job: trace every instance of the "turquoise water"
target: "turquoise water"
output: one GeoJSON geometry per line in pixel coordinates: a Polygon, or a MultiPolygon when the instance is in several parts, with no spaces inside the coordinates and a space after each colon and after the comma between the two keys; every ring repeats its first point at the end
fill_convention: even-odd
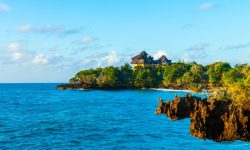
{"type": "Polygon", "coordinates": [[[250,143],[238,141],[231,143],[224,142],[222,143],[217,143],[210,140],[199,140],[189,134],[189,129],[190,119],[186,119],[173,122],[166,118],[165,115],[155,115],[154,112],[158,103],[157,98],[161,97],[165,99],[169,99],[173,98],[175,94],[182,95],[186,93],[178,92],[169,92],[146,90],[103,91],[97,91],[93,90],[87,91],[79,91],[75,90],[67,91],[60,91],[56,90],[56,84],[0,84],[0,149],[95,149],[194,149],[249,149],[250,143]]]}

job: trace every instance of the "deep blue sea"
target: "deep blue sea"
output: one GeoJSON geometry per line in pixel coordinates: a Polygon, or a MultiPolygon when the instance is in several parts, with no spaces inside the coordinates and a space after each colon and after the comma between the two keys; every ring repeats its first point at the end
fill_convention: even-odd
{"type": "Polygon", "coordinates": [[[180,95],[186,94],[182,92],[169,92],[149,90],[133,90],[111,91],[87,90],[86,91],[72,90],[60,91],[56,89],[56,84],[0,84],[0,149],[39,149],[43,150],[50,149],[115,149],[119,150],[126,149],[214,149],[236,149],[250,149],[250,143],[238,141],[230,143],[227,142],[217,143],[210,140],[200,140],[190,135],[189,132],[190,119],[186,119],[177,121],[171,121],[164,115],[154,115],[158,102],[157,98],[172,99],[175,94],[180,95]]]}

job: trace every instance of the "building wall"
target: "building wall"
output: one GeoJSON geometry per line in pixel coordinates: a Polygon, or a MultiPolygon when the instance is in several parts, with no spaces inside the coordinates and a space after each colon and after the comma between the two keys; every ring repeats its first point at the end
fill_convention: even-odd
{"type": "Polygon", "coordinates": [[[141,66],[141,67],[145,67],[145,64],[133,64],[134,67],[141,66]]]}
{"type": "Polygon", "coordinates": [[[153,66],[157,66],[159,64],[133,64],[133,67],[138,67],[136,66],[144,67],[153,66]]]}

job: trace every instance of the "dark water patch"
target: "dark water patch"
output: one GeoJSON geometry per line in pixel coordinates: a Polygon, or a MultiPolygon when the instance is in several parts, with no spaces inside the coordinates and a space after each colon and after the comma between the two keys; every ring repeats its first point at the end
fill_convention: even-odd
{"type": "Polygon", "coordinates": [[[77,140],[73,139],[75,140],[70,140],[70,144],[71,143],[74,145],[81,145],[81,141],[77,140]]]}

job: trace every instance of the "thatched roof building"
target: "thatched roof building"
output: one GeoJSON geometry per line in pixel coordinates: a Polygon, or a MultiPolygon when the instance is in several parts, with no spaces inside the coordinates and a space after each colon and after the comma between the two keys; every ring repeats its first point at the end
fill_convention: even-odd
{"type": "Polygon", "coordinates": [[[160,59],[154,60],[154,58],[144,51],[141,52],[141,53],[132,58],[132,60],[131,64],[133,64],[135,66],[145,66],[164,65],[168,64],[169,65],[171,64],[171,60],[168,60],[166,56],[164,55],[159,58],[160,59]]]}

